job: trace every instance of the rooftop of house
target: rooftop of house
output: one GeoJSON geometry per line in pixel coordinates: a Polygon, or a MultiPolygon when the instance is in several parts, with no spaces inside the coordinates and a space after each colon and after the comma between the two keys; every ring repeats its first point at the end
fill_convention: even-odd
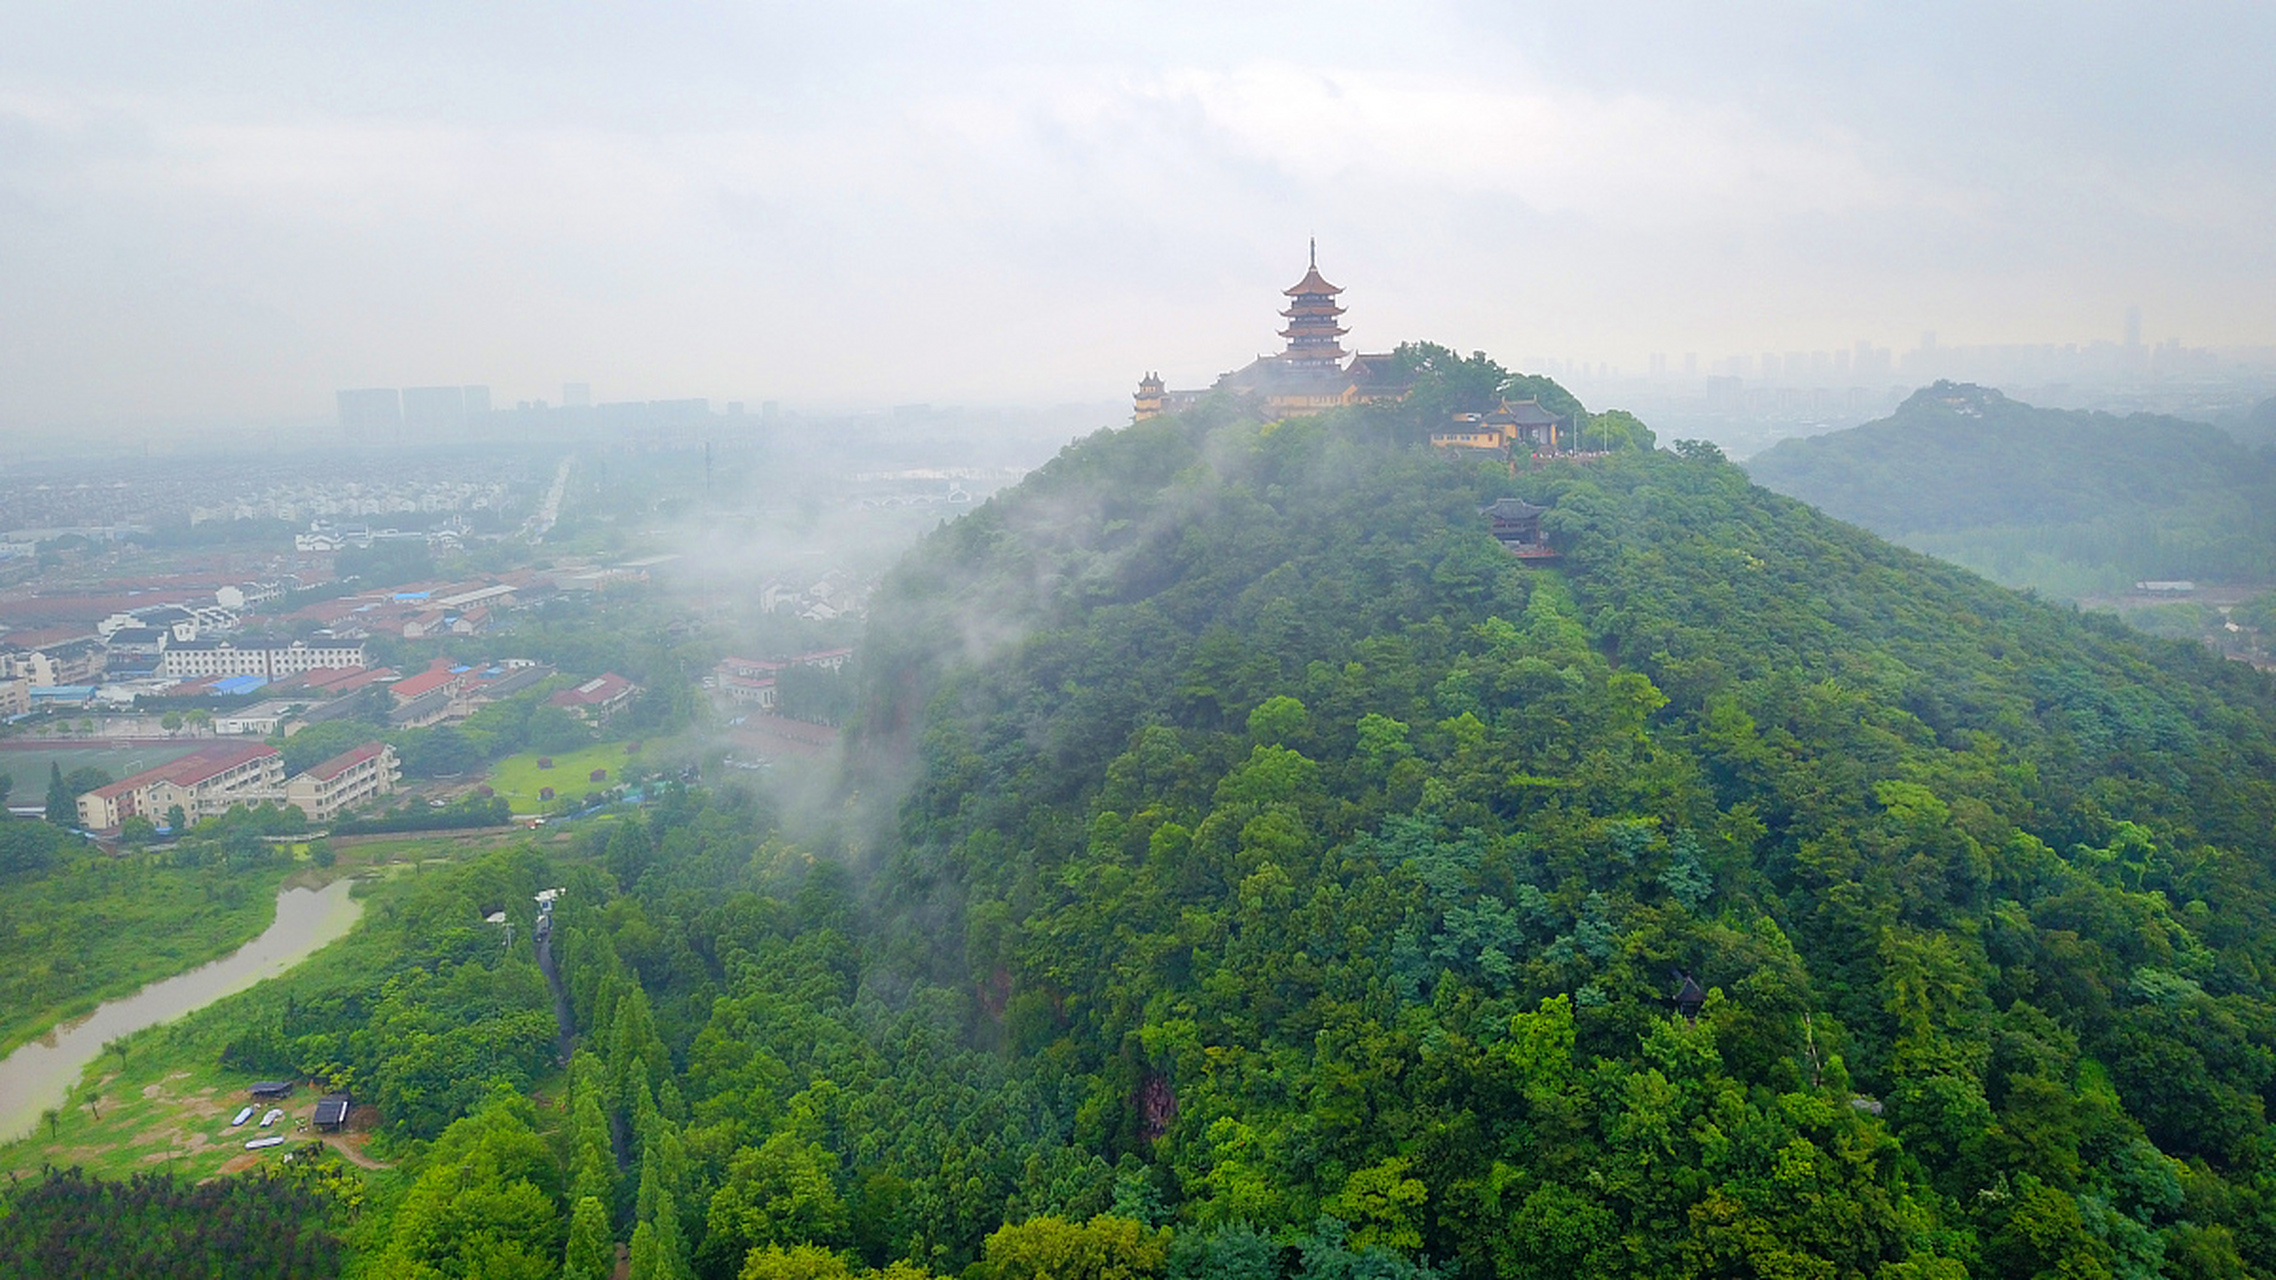
{"type": "Polygon", "coordinates": [[[203,639],[178,642],[168,647],[173,651],[191,652],[231,650],[239,651],[302,648],[325,649],[361,649],[362,642],[322,637],[305,640],[280,636],[245,636],[232,639],[203,639]]]}
{"type": "Polygon", "coordinates": [[[307,770],[306,775],[321,781],[330,781],[358,765],[381,756],[388,749],[384,743],[374,741],[360,746],[318,764],[307,770]]]}
{"type": "Polygon", "coordinates": [[[612,672],[595,677],[573,688],[555,693],[549,700],[552,704],[563,706],[596,705],[604,704],[628,693],[632,688],[632,682],[612,672]]]}
{"type": "Polygon", "coordinates": [[[462,672],[453,670],[448,659],[436,659],[425,672],[398,680],[390,686],[391,693],[399,701],[407,702],[447,686],[460,678],[462,672]]]}

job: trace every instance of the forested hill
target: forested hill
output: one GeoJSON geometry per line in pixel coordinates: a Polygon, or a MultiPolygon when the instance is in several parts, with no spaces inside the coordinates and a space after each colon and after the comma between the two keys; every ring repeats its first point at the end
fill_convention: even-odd
{"type": "MultiPolygon", "coordinates": [[[[1763,490],[1703,445],[1520,472],[1432,454],[1362,410],[1265,426],[1198,411],[1097,435],[927,542],[897,573],[874,617],[868,744],[913,743],[915,780],[880,866],[863,990],[953,992],[1005,1064],[997,1094],[1023,1118],[1014,1187],[903,1166],[913,1216],[1004,1194],[1008,1213],[1166,1226],[1165,1273],[1196,1276],[1356,1275],[2219,1276],[2276,1271],[2276,1153],[2266,1111],[2276,1086],[2276,695],[2261,673],[2017,595],[1763,490]],[[1478,507],[1505,495],[1542,505],[1559,564],[1525,568],[1487,536],[1478,507]],[[1704,996],[1694,1021],[1673,1006],[1683,974],[1704,996]]],[[[943,1260],[972,1256],[951,1229],[909,1229],[943,1260]]]]}
{"type": "Polygon", "coordinates": [[[2234,427],[2235,434],[2249,444],[2276,444],[2276,396],[2261,401],[2244,414],[2234,427]]]}
{"type": "Polygon", "coordinates": [[[1914,547],[1941,555],[2011,583],[2071,596],[2121,588],[2138,579],[2260,580],[2276,560],[2276,459],[2209,425],[2147,414],[2127,416],[2037,408],[1972,385],[1940,383],[1915,393],[1891,417],[1848,430],[1782,442],[1746,463],[1756,481],[1914,547]]]}

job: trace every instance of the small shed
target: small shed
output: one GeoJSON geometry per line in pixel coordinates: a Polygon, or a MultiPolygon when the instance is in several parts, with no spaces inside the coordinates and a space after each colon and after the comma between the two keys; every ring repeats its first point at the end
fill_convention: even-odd
{"type": "Polygon", "coordinates": [[[254,1083],[250,1088],[251,1096],[258,1099],[270,1099],[284,1097],[293,1091],[294,1083],[287,1081],[263,1081],[254,1083]]]}
{"type": "Polygon", "coordinates": [[[314,1111],[314,1124],[320,1131],[337,1131],[345,1126],[352,1103],[351,1094],[344,1092],[326,1094],[319,1100],[314,1111]]]}

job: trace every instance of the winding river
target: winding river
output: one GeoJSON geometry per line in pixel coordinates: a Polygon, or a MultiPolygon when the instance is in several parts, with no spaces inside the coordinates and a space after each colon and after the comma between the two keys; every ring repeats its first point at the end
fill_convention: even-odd
{"type": "Polygon", "coordinates": [[[0,1061],[0,1142],[16,1141],[36,1129],[42,1110],[62,1105],[84,1071],[114,1038],[186,1015],[218,999],[286,971],[320,947],[344,935],[360,915],[362,903],[349,897],[352,881],[343,877],[319,889],[288,887],[278,893],[275,919],[267,930],[229,956],[148,985],[129,996],[105,1003],[83,1018],[59,1026],[40,1039],[26,1043],[0,1061]]]}

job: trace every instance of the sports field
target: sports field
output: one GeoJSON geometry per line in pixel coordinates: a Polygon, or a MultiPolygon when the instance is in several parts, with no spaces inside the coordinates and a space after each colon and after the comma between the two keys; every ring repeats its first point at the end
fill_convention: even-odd
{"type": "Polygon", "coordinates": [[[84,766],[100,767],[116,779],[178,759],[201,746],[213,744],[212,738],[199,741],[125,747],[87,747],[72,743],[50,745],[19,741],[0,743],[0,771],[14,778],[9,804],[16,805],[39,802],[46,795],[51,761],[58,763],[65,774],[84,766]]]}

